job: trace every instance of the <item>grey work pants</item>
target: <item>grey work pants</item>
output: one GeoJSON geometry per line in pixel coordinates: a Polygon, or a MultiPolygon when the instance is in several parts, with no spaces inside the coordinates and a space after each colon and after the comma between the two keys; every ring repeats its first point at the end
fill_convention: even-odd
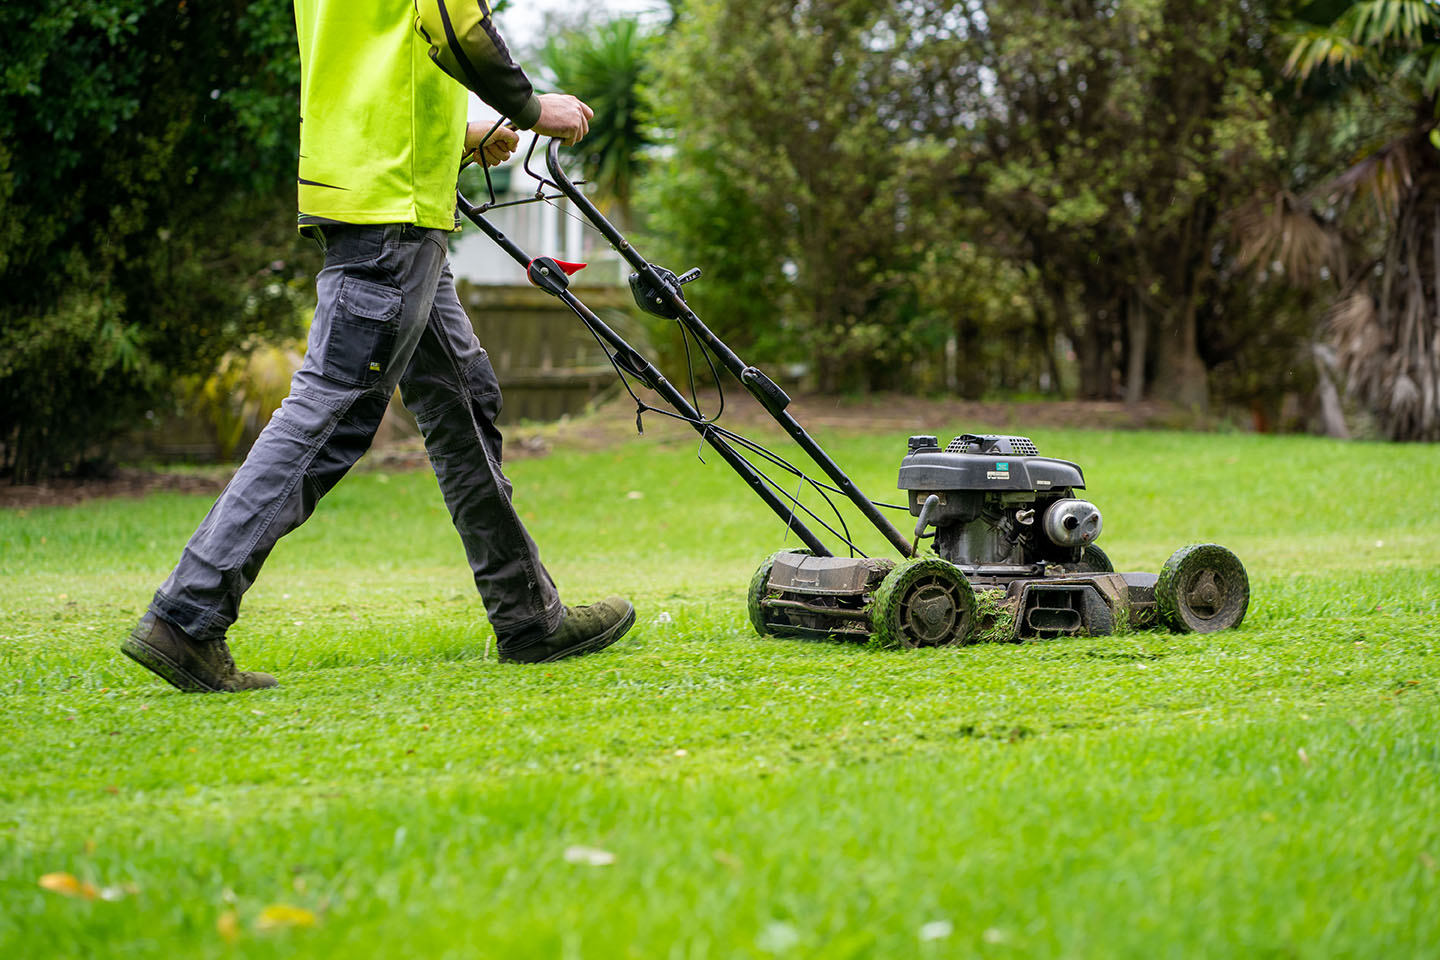
{"type": "Polygon", "coordinates": [[[369,446],[398,382],[404,402],[418,420],[429,456],[499,643],[519,647],[552,633],[564,614],[557,591],[511,501],[512,487],[501,471],[501,435],[494,423],[502,402],[494,370],[457,298],[446,258],[446,233],[407,225],[325,227],[326,261],[317,279],[318,302],[304,361],[292,379],[290,392],[185,548],[177,566],[155,595],[150,609],[197,639],[219,639],[236,619],[240,601],[278,540],[302,523],[369,446]]]}

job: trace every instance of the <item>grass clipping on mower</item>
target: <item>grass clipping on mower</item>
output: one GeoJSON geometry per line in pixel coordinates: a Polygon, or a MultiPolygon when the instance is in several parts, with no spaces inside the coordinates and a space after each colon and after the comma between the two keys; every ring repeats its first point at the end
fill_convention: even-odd
{"type": "Polygon", "coordinates": [[[1005,591],[997,589],[976,591],[976,623],[973,642],[1009,642],[1015,637],[1015,603],[1008,600],[1005,591]]]}

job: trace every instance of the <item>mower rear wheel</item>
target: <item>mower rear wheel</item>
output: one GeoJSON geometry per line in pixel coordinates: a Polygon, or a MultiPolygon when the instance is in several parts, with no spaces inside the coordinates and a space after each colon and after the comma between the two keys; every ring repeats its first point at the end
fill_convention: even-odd
{"type": "Polygon", "coordinates": [[[1250,595],[1248,577],[1242,563],[1232,551],[1217,544],[1195,544],[1180,548],[1165,562],[1155,587],[1155,598],[1161,622],[1178,632],[1209,633],[1238,626],[1245,616],[1250,595]]]}
{"type": "Polygon", "coordinates": [[[909,559],[896,566],[883,580],[875,592],[871,612],[871,621],[874,637],[881,646],[911,648],[965,643],[970,640],[976,624],[976,601],[973,589],[962,571],[953,564],[938,558],[909,559]]]}
{"type": "Polygon", "coordinates": [[[1103,549],[1094,544],[1089,544],[1083,547],[1080,559],[1072,563],[1058,564],[1051,564],[1046,570],[1053,570],[1063,576],[1068,576],[1085,574],[1114,572],[1113,563],[1103,549]]]}
{"type": "Polygon", "coordinates": [[[774,563],[777,557],[786,554],[811,555],[812,551],[807,548],[794,548],[775,552],[767,557],[752,576],[747,593],[747,608],[750,621],[760,636],[778,635],[773,625],[766,622],[765,612],[761,604],[768,594],[768,584],[774,563]]]}

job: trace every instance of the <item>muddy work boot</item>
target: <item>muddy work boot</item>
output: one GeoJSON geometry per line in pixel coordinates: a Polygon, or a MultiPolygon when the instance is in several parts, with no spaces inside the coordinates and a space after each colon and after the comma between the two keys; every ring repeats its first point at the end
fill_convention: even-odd
{"type": "Polygon", "coordinates": [[[622,637],[634,623],[636,613],[631,603],[620,596],[611,596],[597,603],[584,606],[565,607],[564,618],[555,632],[543,639],[518,647],[499,644],[499,657],[502,662],[533,663],[544,663],[593,652],[603,649],[622,637]]]}
{"type": "Polygon", "coordinates": [[[120,648],[124,654],[181,690],[188,692],[236,692],[277,686],[278,682],[272,675],[261,672],[238,671],[225,640],[196,641],[177,627],[148,612],[120,648]]]}

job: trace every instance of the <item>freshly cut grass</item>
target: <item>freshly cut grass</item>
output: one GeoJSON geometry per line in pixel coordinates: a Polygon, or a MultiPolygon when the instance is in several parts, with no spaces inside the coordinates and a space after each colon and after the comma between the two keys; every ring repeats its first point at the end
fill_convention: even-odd
{"type": "MultiPolygon", "coordinates": [[[[173,495],[0,515],[0,956],[576,956],[1424,956],[1440,942],[1440,660],[1440,523],[1434,508],[1440,449],[1244,436],[1049,431],[1034,435],[1043,453],[1080,461],[1106,522],[1102,541],[1119,569],[1156,571],[1174,548],[1200,539],[1226,543],[1248,564],[1254,597],[1243,628],[1212,637],[1158,633],[906,652],[753,637],[744,613],[744,586],[760,558],[794,541],[714,456],[698,464],[693,441],[641,439],[606,452],[512,463],[517,500],[568,600],[627,592],[640,612],[632,634],[606,654],[540,667],[501,665],[432,477],[358,472],[274,553],[230,637],[242,666],[277,672],[280,689],[235,697],[181,695],[132,665],[116,649],[210,501],[173,495]],[[78,897],[40,886],[48,874],[72,874],[78,897]]],[[[822,439],[873,496],[890,499],[904,436],[832,433],[822,439]]],[[[868,550],[880,542],[848,517],[868,550]]]]}

